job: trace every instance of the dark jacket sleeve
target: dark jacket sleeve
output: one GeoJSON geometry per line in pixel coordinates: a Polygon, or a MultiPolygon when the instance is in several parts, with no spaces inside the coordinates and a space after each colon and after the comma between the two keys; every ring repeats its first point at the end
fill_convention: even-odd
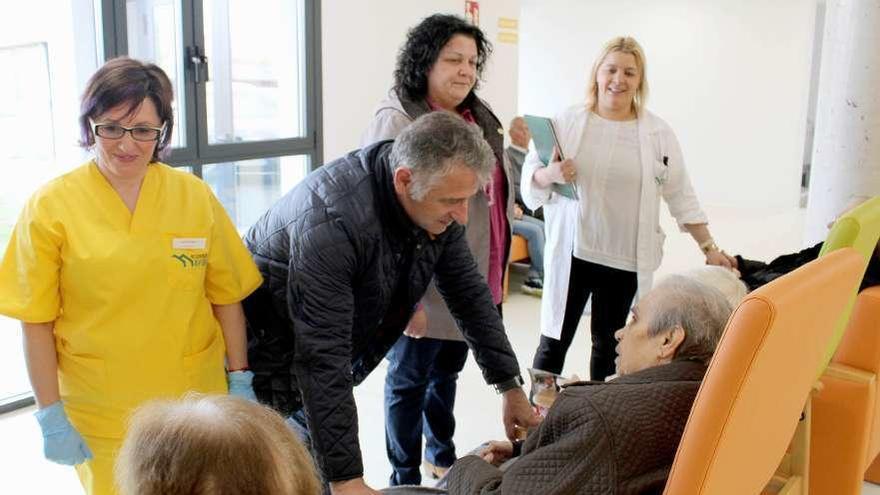
{"type": "Polygon", "coordinates": [[[454,226],[455,231],[450,233],[446,240],[446,245],[435,269],[435,284],[470,347],[487,383],[491,384],[510,379],[520,374],[518,363],[504,329],[503,322],[493,302],[489,287],[480,273],[466,242],[463,227],[454,226]]]}
{"type": "Polygon", "coordinates": [[[582,398],[568,397],[563,393],[544,421],[528,438],[523,447],[523,454],[503,472],[474,455],[457,460],[447,475],[449,492],[456,494],[562,495],[572,493],[605,493],[601,490],[615,485],[611,435],[598,410],[589,402],[585,402],[582,398]]]}
{"type": "Polygon", "coordinates": [[[339,219],[325,219],[300,232],[292,234],[289,278],[287,286],[290,316],[293,322],[295,347],[293,366],[301,391],[312,442],[319,468],[328,482],[355,478],[364,475],[359,445],[357,412],[352,390],[351,358],[352,354],[351,342],[354,301],[351,282],[356,265],[355,239],[339,219]]]}

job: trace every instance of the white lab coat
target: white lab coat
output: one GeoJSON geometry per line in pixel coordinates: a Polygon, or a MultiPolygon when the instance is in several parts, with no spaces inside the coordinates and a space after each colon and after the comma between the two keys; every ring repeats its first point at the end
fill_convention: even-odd
{"type": "MultiPolygon", "coordinates": [[[[690,183],[678,142],[671,128],[660,118],[644,110],[638,120],[638,127],[642,173],[641,195],[639,203],[639,223],[637,231],[636,256],[638,294],[645,294],[651,287],[654,272],[660,264],[665,235],[659,224],[659,203],[662,196],[683,232],[685,224],[699,224],[708,222],[690,183]],[[667,157],[668,166],[663,164],[663,157],[667,157]]],[[[578,202],[553,192],[550,188],[541,188],[531,180],[535,170],[542,165],[533,146],[524,163],[521,184],[521,193],[526,206],[533,210],[543,206],[545,219],[544,284],[541,315],[541,333],[559,340],[566,306],[572,253],[580,228],[596,229],[596,225],[580,225],[578,202]]],[[[564,157],[573,157],[577,155],[589,114],[585,105],[577,105],[567,109],[554,119],[564,157]]]]}

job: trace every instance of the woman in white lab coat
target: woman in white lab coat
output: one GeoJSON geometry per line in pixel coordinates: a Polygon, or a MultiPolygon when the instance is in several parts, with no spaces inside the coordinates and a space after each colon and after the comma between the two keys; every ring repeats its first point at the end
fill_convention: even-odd
{"type": "Polygon", "coordinates": [[[527,157],[522,176],[522,195],[529,209],[544,207],[546,228],[545,283],[542,305],[540,342],[533,362],[534,367],[559,374],[587,301],[592,296],[590,379],[602,380],[615,372],[615,331],[623,326],[637,290],[643,294],[651,287],[653,273],[661,263],[664,234],[659,225],[659,204],[662,196],[681,229],[692,236],[703,253],[707,264],[735,267],[735,260],[719,250],[710,234],[707,220],[690,183],[677,140],[669,125],[643,108],[648,93],[644,52],[634,38],[618,37],[607,43],[592,68],[586,104],[570,107],[554,119],[564,160],[555,159],[545,168],[533,149],[527,157]],[[555,192],[552,185],[574,183],[580,196],[576,201],[555,192]]]}

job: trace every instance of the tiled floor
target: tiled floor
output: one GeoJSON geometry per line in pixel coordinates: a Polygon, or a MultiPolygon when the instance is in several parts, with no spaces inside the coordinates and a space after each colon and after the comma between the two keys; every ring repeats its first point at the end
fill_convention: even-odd
{"type": "MultiPolygon", "coordinates": [[[[42,460],[39,432],[29,409],[0,417],[0,436],[3,440],[0,454],[0,493],[18,494],[23,493],[79,493],[76,478],[72,469],[54,465],[42,460]]],[[[803,210],[770,212],[723,208],[706,208],[712,219],[711,228],[718,243],[730,253],[741,253],[753,259],[765,259],[801,248],[803,210]]],[[[461,376],[456,411],[458,426],[455,439],[460,451],[467,450],[486,440],[504,438],[500,417],[500,399],[483,382],[478,369],[471,358],[461,376]]],[[[382,393],[385,368],[382,364],[356,391],[361,426],[360,439],[368,483],[375,487],[385,486],[390,472],[384,448],[382,393]]],[[[529,366],[538,338],[539,299],[521,294],[516,290],[523,275],[523,269],[516,269],[511,284],[511,295],[505,307],[505,318],[509,336],[523,369],[529,366]]],[[[685,234],[679,234],[670,219],[664,218],[664,228],[667,232],[666,257],[657,275],[669,273],[700,264],[702,260],[698,250],[685,234]]],[[[569,354],[564,373],[586,376],[589,343],[584,330],[589,320],[585,317],[569,354]]],[[[862,493],[866,495],[880,495],[880,486],[865,484],[862,493]]]]}

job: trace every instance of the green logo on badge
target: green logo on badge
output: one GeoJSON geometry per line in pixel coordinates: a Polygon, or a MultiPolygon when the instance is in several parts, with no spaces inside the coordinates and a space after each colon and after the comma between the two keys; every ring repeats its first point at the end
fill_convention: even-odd
{"type": "Polygon", "coordinates": [[[194,262],[192,258],[191,258],[185,254],[182,254],[178,255],[173,255],[171,256],[181,262],[182,266],[185,268],[188,266],[194,266],[194,262]]]}
{"type": "Polygon", "coordinates": [[[207,266],[208,258],[208,254],[195,254],[191,257],[186,254],[178,254],[176,255],[172,255],[172,257],[180,262],[183,268],[193,268],[198,267],[207,266]]]}

